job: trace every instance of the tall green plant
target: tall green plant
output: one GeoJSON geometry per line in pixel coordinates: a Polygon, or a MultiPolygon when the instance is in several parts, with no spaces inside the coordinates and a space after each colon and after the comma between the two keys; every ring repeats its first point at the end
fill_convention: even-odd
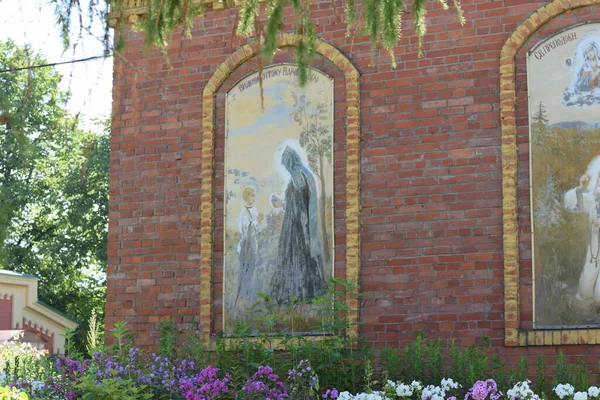
{"type": "Polygon", "coordinates": [[[396,381],[401,379],[401,359],[399,356],[399,352],[397,348],[390,346],[387,343],[381,350],[379,354],[379,358],[382,370],[387,376],[391,380],[396,381]]]}
{"type": "Polygon", "coordinates": [[[177,328],[172,318],[167,319],[159,322],[159,345],[158,354],[162,356],[167,357],[170,361],[177,356],[177,328]]]}
{"type": "Polygon", "coordinates": [[[451,342],[450,352],[453,363],[452,370],[459,382],[464,382],[464,384],[471,386],[478,380],[482,379],[481,377],[486,376],[488,368],[488,359],[484,350],[489,346],[489,338],[482,337],[479,344],[475,343],[463,349],[457,347],[454,340],[451,342]]]}
{"type": "Polygon", "coordinates": [[[103,336],[104,332],[101,328],[101,324],[97,320],[97,318],[95,310],[92,311],[89,322],[89,329],[87,335],[87,341],[86,348],[88,356],[93,356],[97,352],[104,350],[103,340],[103,336]]]}
{"type": "Polygon", "coordinates": [[[495,355],[491,358],[490,369],[490,376],[497,384],[498,389],[503,392],[509,389],[510,382],[509,381],[509,376],[506,370],[506,364],[504,363],[499,355],[495,355]]]}
{"type": "Polygon", "coordinates": [[[542,393],[546,393],[548,388],[547,387],[547,375],[546,366],[543,355],[539,354],[536,359],[536,378],[535,382],[538,392],[542,393]]]}
{"type": "Polygon", "coordinates": [[[425,335],[422,331],[417,331],[413,342],[408,344],[404,349],[404,363],[405,367],[403,375],[404,379],[408,382],[415,381],[423,381],[426,363],[425,356],[426,358],[425,335]]]}
{"type": "Polygon", "coordinates": [[[128,323],[125,321],[120,321],[114,324],[114,328],[110,331],[115,340],[113,345],[109,348],[110,352],[116,359],[116,360],[125,364],[128,362],[130,351],[134,346],[135,338],[134,332],[127,327],[128,323]]]}
{"type": "Polygon", "coordinates": [[[427,347],[427,357],[428,363],[427,367],[429,382],[436,384],[444,378],[443,373],[443,368],[444,360],[442,344],[440,339],[435,340],[430,340],[427,347]]]}

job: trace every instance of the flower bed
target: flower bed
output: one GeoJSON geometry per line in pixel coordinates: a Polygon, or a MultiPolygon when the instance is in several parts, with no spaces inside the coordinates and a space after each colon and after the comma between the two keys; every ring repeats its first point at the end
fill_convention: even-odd
{"type": "MultiPolygon", "coordinates": [[[[321,387],[318,374],[308,360],[302,360],[282,377],[271,366],[261,365],[240,371],[239,364],[226,371],[212,365],[201,367],[191,358],[170,357],[153,353],[146,354],[138,349],[118,347],[112,353],[96,351],[90,359],[78,360],[66,354],[51,359],[41,352],[27,345],[10,342],[0,353],[0,399],[99,399],[131,400],[144,399],[230,400],[236,399],[285,400],[331,399],[346,400],[512,400],[541,400],[550,397],[562,400],[583,400],[598,399],[600,390],[596,385],[577,389],[569,383],[557,383],[549,394],[534,392],[529,380],[518,381],[503,392],[494,379],[480,380],[471,385],[462,385],[450,378],[445,378],[437,385],[416,380],[410,383],[386,378],[381,385],[374,380],[375,370],[368,361],[359,380],[364,384],[363,391],[352,392],[343,387],[321,387]],[[254,371],[250,376],[246,373],[250,370],[254,371]]],[[[382,371],[381,377],[385,378],[389,371],[382,371]]]]}
{"type": "MultiPolygon", "coordinates": [[[[488,356],[489,341],[483,338],[476,344],[460,349],[452,342],[443,344],[440,340],[428,340],[417,332],[414,340],[402,349],[385,347],[376,351],[367,344],[347,334],[349,325],[345,314],[331,314],[331,310],[344,310],[340,303],[335,307],[323,301],[323,324],[315,331],[331,333],[315,342],[289,331],[262,333],[252,325],[244,326],[235,338],[216,335],[208,348],[201,343],[195,325],[190,325],[187,330],[177,328],[171,320],[159,324],[160,344],[155,353],[148,353],[133,346],[133,336],[124,323],[118,323],[112,331],[115,345],[105,346],[97,341],[105,335],[98,333],[90,336],[86,357],[68,346],[69,355],[49,356],[24,344],[7,343],[0,349],[0,399],[49,399],[136,400],[140,399],[199,400],[303,400],[312,399],[371,400],[390,399],[419,400],[590,400],[598,398],[600,391],[596,386],[591,386],[592,374],[589,368],[579,360],[569,360],[560,352],[552,369],[546,368],[543,356],[538,356],[534,372],[524,357],[517,365],[505,366],[498,356],[488,356]]],[[[275,325],[266,303],[256,323],[275,325]]],[[[346,294],[340,291],[338,298],[345,298],[346,294]]]]}

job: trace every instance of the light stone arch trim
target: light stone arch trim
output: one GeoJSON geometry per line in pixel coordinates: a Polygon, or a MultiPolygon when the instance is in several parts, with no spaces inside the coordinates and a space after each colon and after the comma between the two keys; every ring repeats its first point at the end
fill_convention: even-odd
{"type": "MultiPolygon", "coordinates": [[[[201,226],[200,251],[201,255],[200,268],[200,317],[203,339],[208,340],[214,329],[212,313],[213,305],[213,284],[212,280],[214,240],[214,164],[215,130],[215,100],[217,92],[230,74],[249,59],[256,56],[260,52],[258,43],[254,42],[241,47],[220,65],[206,85],[203,94],[203,132],[201,158],[201,226]]],[[[345,77],[346,85],[346,215],[346,279],[358,288],[360,265],[360,223],[359,219],[360,205],[360,74],[347,57],[327,42],[317,38],[315,45],[315,50],[339,68],[345,77]]],[[[359,303],[354,295],[348,302],[350,309],[351,335],[358,336],[358,324],[359,303]]],[[[297,35],[289,33],[277,35],[277,48],[295,47],[301,38],[297,35]]]]}
{"type": "Polygon", "coordinates": [[[534,13],[517,28],[503,46],[500,59],[500,77],[502,172],[503,218],[504,268],[505,346],[588,344],[600,344],[600,329],[526,330],[520,330],[519,269],[519,240],[517,182],[518,165],[516,107],[516,82],[515,57],[526,41],[544,25],[561,14],[582,7],[600,4],[600,0],[554,0],[534,13]]]}

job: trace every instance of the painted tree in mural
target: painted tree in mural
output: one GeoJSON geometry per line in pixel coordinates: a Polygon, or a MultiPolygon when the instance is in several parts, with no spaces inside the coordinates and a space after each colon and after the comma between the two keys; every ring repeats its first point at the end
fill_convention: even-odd
{"type": "Polygon", "coordinates": [[[302,130],[299,139],[300,144],[306,151],[311,170],[319,177],[319,188],[320,192],[319,201],[321,233],[322,237],[325,256],[324,259],[326,266],[331,262],[330,243],[326,227],[326,220],[327,208],[325,190],[325,162],[332,163],[332,149],[333,137],[327,122],[328,117],[328,106],[324,103],[320,103],[314,106],[306,95],[293,92],[293,110],[291,115],[296,123],[302,126],[302,130]]]}
{"type": "Polygon", "coordinates": [[[548,128],[547,125],[549,121],[547,117],[546,111],[544,106],[541,100],[532,119],[531,130],[532,141],[536,144],[541,144],[548,132],[548,128]]]}
{"type": "Polygon", "coordinates": [[[559,226],[564,223],[563,210],[561,199],[561,193],[557,186],[556,180],[551,171],[548,171],[546,182],[542,188],[537,200],[536,213],[538,225],[543,228],[554,228],[559,226]]]}

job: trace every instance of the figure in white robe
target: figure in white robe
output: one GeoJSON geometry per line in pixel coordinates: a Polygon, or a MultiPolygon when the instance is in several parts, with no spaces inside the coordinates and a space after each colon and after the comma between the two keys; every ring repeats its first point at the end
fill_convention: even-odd
{"type": "Polygon", "coordinates": [[[600,254],[600,175],[597,180],[597,184],[593,191],[588,189],[590,180],[590,176],[586,174],[581,177],[579,186],[568,191],[564,197],[564,203],[566,211],[573,213],[584,214],[588,214],[589,228],[590,232],[587,247],[586,255],[582,271],[580,276],[578,292],[576,296],[578,300],[588,303],[596,302],[600,304],[600,262],[599,258],[600,254]]]}
{"type": "Polygon", "coordinates": [[[244,206],[241,211],[238,218],[238,224],[240,239],[237,248],[237,252],[239,259],[239,268],[237,277],[238,281],[233,307],[237,308],[241,300],[247,307],[252,305],[256,299],[256,293],[262,289],[258,286],[260,281],[257,272],[259,266],[258,243],[258,234],[262,228],[263,214],[258,212],[254,205],[256,194],[255,189],[251,187],[244,188],[242,196],[244,201],[244,206]]]}

